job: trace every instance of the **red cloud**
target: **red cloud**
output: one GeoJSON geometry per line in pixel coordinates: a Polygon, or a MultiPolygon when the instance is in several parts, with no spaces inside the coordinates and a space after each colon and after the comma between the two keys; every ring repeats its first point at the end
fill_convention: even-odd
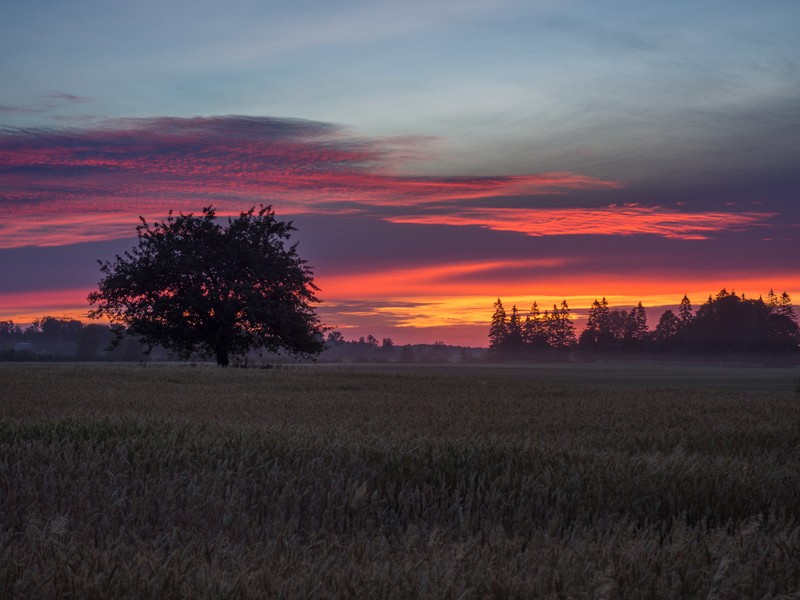
{"type": "Polygon", "coordinates": [[[511,231],[533,236],[560,235],[621,235],[650,234],[669,238],[690,239],[706,239],[709,234],[725,230],[735,230],[762,223],[775,213],[732,213],[716,212],[682,213],[657,207],[626,206],[622,207],[611,206],[602,208],[532,209],[488,208],[464,209],[448,214],[421,214],[384,217],[389,221],[396,223],[428,224],[462,226],[476,226],[499,231],[511,231]]]}
{"type": "Polygon", "coordinates": [[[260,202],[273,203],[283,213],[321,212],[337,213],[375,208],[438,205],[459,200],[522,195],[555,194],[578,189],[619,188],[619,183],[567,172],[493,177],[419,177],[395,174],[401,161],[413,154],[420,140],[401,139],[379,140],[350,137],[339,128],[322,123],[283,119],[231,117],[185,119],[168,118],[115,121],[98,128],[59,130],[11,130],[0,134],[0,198],[14,222],[0,225],[1,248],[28,244],[47,245],[119,237],[121,226],[132,227],[138,214],[160,217],[169,209],[196,210],[204,203],[216,205],[223,214],[260,202]]]}

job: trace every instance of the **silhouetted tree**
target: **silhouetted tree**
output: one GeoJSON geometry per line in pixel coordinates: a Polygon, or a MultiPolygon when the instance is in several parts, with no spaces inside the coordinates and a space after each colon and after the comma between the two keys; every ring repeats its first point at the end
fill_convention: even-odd
{"type": "Polygon", "coordinates": [[[502,346],[503,351],[510,354],[518,354],[523,348],[524,343],[522,325],[516,305],[513,305],[507,324],[507,331],[502,346]]]}
{"type": "Polygon", "coordinates": [[[630,350],[641,349],[646,345],[649,340],[650,334],[647,323],[646,311],[640,301],[627,315],[623,340],[625,348],[630,350]]]}
{"type": "Polygon", "coordinates": [[[774,313],[785,317],[795,322],[797,318],[789,295],[785,290],[781,295],[778,301],[778,305],[773,309],[774,313]]]}
{"type": "Polygon", "coordinates": [[[548,336],[545,330],[545,325],[544,320],[537,303],[534,301],[523,325],[523,336],[526,344],[531,350],[535,351],[544,349],[548,347],[548,336]]]}
{"type": "Polygon", "coordinates": [[[771,311],[775,311],[779,304],[779,300],[773,289],[771,288],[768,293],[765,303],[771,311]]]}
{"type": "Polygon", "coordinates": [[[294,228],[291,223],[278,221],[270,207],[262,206],[257,212],[253,208],[228,221],[225,227],[217,222],[214,208],[206,207],[199,216],[181,214],[150,226],[142,217],[137,229],[138,245],[112,262],[99,262],[104,276],[99,283],[99,290],[89,295],[89,302],[97,307],[89,313],[92,318],[107,317],[118,329],[118,343],[124,328],[150,348],[159,344],[185,358],[195,353],[215,357],[218,365],[227,366],[231,356],[243,355],[253,347],[302,355],[315,355],[323,349],[320,321],[311,304],[319,302],[309,265],[297,255],[296,244],[286,248],[285,244],[294,228]]]}
{"type": "Polygon", "coordinates": [[[800,340],[800,331],[796,322],[790,317],[776,313],[776,304],[770,305],[770,298],[766,303],[762,299],[754,300],[744,300],[733,292],[728,293],[724,288],[718,295],[699,308],[689,329],[691,343],[694,350],[721,352],[797,351],[800,340]]]}
{"type": "Polygon", "coordinates": [[[340,344],[345,343],[345,339],[342,333],[338,331],[330,331],[327,337],[326,344],[331,347],[334,347],[340,344]]]}
{"type": "Polygon", "coordinates": [[[77,340],[76,357],[79,360],[89,361],[97,359],[99,350],[101,337],[106,328],[100,325],[95,324],[91,324],[84,327],[77,340]]]}
{"type": "Polygon", "coordinates": [[[82,323],[77,320],[45,316],[38,320],[38,328],[44,340],[49,341],[77,341],[84,327],[82,323]]]}
{"type": "MultiPolygon", "coordinates": [[[[671,309],[663,313],[654,332],[649,332],[646,311],[641,301],[629,311],[610,308],[605,298],[593,302],[589,312],[587,325],[580,335],[579,344],[581,350],[610,352],[619,350],[640,351],[649,349],[692,352],[800,352],[800,329],[788,292],[778,296],[771,290],[766,301],[749,299],[724,288],[714,296],[709,295],[708,301],[695,313],[686,294],[681,301],[677,316],[671,309]]],[[[535,301],[520,328],[516,307],[508,319],[499,298],[495,306],[490,336],[492,351],[514,357],[516,346],[517,330],[521,329],[523,348],[529,350],[569,348],[574,342],[574,329],[566,301],[541,314],[535,301]]]]}
{"type": "Polygon", "coordinates": [[[600,302],[596,298],[590,308],[586,327],[579,337],[579,343],[581,348],[590,350],[607,349],[613,345],[614,338],[612,331],[611,315],[607,300],[604,296],[600,302]]]}
{"type": "Polygon", "coordinates": [[[500,351],[503,346],[508,333],[507,316],[501,300],[498,298],[494,305],[494,311],[490,325],[489,336],[489,345],[490,351],[496,354],[500,351]]]}
{"type": "Polygon", "coordinates": [[[551,348],[558,349],[565,349],[574,346],[576,342],[575,329],[571,319],[570,309],[565,299],[558,308],[555,304],[546,322],[546,327],[548,344],[551,348]]]}
{"type": "Polygon", "coordinates": [[[23,332],[22,328],[14,323],[13,320],[4,320],[0,322],[0,338],[12,339],[16,339],[22,336],[23,332]]]}
{"type": "Polygon", "coordinates": [[[410,344],[407,344],[402,347],[400,360],[404,363],[413,363],[417,362],[417,357],[415,352],[413,348],[410,344]]]}
{"type": "Polygon", "coordinates": [[[690,324],[694,316],[694,314],[691,302],[686,294],[682,297],[678,311],[678,321],[681,328],[685,327],[690,324]]]}
{"type": "Polygon", "coordinates": [[[681,329],[680,318],[676,316],[672,310],[666,310],[661,316],[653,334],[653,340],[657,348],[664,350],[668,350],[673,348],[676,341],[676,337],[681,329]]]}

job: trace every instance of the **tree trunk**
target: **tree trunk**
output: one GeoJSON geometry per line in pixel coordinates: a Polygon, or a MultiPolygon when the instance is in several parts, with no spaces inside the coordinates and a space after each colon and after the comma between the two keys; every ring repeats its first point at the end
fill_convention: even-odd
{"type": "Polygon", "coordinates": [[[228,352],[226,347],[220,345],[216,347],[215,351],[216,353],[216,360],[218,365],[226,368],[229,364],[229,359],[228,352]]]}

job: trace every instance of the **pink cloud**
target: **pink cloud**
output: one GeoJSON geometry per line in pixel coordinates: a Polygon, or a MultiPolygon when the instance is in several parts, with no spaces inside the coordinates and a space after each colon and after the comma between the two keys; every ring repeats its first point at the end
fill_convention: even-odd
{"type": "Polygon", "coordinates": [[[621,207],[552,209],[548,208],[513,209],[509,208],[488,208],[460,209],[455,212],[446,214],[418,214],[384,217],[388,221],[396,223],[462,226],[475,226],[500,231],[511,231],[533,236],[562,235],[627,235],[646,234],[679,239],[705,239],[711,234],[726,230],[737,230],[763,223],[775,213],[736,213],[714,212],[684,213],[657,207],[646,207],[630,205],[621,207]]]}
{"type": "Polygon", "coordinates": [[[1,247],[24,245],[47,245],[119,237],[122,225],[132,228],[139,214],[152,218],[163,216],[168,209],[196,211],[204,204],[215,204],[221,213],[238,211],[258,202],[272,203],[282,213],[320,212],[337,214],[375,209],[450,204],[462,200],[564,193],[575,190],[620,188],[620,183],[568,172],[557,172],[511,176],[459,177],[398,175],[399,167],[407,157],[419,155],[420,139],[373,139],[356,137],[328,124],[300,120],[236,117],[124,119],[93,128],[56,130],[11,130],[0,134],[0,197],[12,222],[0,227],[1,247]]]}

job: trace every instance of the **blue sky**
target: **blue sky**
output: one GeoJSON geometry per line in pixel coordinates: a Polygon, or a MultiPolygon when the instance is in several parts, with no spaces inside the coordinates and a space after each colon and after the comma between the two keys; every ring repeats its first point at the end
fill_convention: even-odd
{"type": "MultiPolygon", "coordinates": [[[[340,276],[341,265],[328,263],[332,256],[348,257],[347,272],[357,271],[364,253],[393,265],[403,264],[403,254],[394,238],[427,248],[408,268],[496,259],[558,258],[552,248],[566,246],[587,257],[608,251],[608,265],[585,274],[576,261],[570,271],[581,284],[558,293],[579,303],[594,293],[631,301],[635,282],[619,283],[634,272],[642,272],[642,293],[654,306],[668,291],[657,287],[647,266],[665,262],[661,252],[677,257],[658,276],[673,283],[677,299],[687,290],[708,293],[721,281],[762,294],[766,279],[800,293],[792,255],[798,249],[797,158],[800,141],[800,5],[796,2],[532,2],[475,0],[455,2],[5,2],[0,9],[0,153],[11,166],[0,172],[0,198],[7,220],[40,219],[27,236],[0,224],[0,244],[27,275],[36,263],[28,246],[69,246],[123,239],[102,215],[118,200],[129,215],[137,211],[134,199],[119,200],[118,183],[93,196],[85,181],[78,196],[56,202],[53,183],[46,199],[26,176],[42,164],[18,149],[55,132],[69,137],[70,162],[57,165],[39,177],[74,176],[79,142],[88,144],[94,164],[106,164],[111,151],[96,131],[111,129],[129,140],[131,119],[139,119],[135,135],[150,136],[158,120],[236,115],[309,121],[332,129],[334,138],[314,141],[319,161],[333,160],[319,149],[370,147],[370,158],[347,163],[357,171],[451,182],[457,177],[504,178],[559,173],[615,184],[549,189],[508,185],[496,195],[465,190],[461,199],[434,195],[411,211],[402,199],[362,202],[370,184],[361,180],[351,193],[358,211],[332,214],[325,195],[331,184],[321,184],[320,206],[294,201],[289,190],[253,189],[225,202],[272,201],[279,214],[295,215],[317,232],[306,244],[317,255],[319,286],[340,276]],[[621,231],[598,224],[591,234],[570,235],[561,229],[532,232],[530,224],[499,230],[491,213],[527,222],[551,219],[544,209],[592,209],[585,219],[605,218],[606,212],[627,203],[643,208],[619,214],[633,225],[621,231]],[[664,215],[689,214],[713,224],[702,246],[663,234],[664,215]],[[368,252],[349,248],[388,221],[393,224],[368,252]],[[641,249],[641,262],[618,271],[620,245],[641,249]],[[708,262],[706,285],[686,262],[727,255],[737,260],[708,262]],[[83,230],[57,217],[72,207],[88,224],[83,230]],[[672,240],[655,256],[652,235],[672,240]],[[656,210],[659,228],[638,228],[656,210]],[[346,241],[326,232],[337,228],[355,232],[346,241]],[[482,255],[464,237],[487,248],[482,255]],[[333,225],[317,231],[320,219],[333,225]]],[[[374,335],[445,337],[449,330],[459,339],[481,326],[466,316],[425,334],[425,324],[411,325],[395,315],[382,322],[388,307],[413,301],[438,311],[425,289],[410,289],[408,297],[374,291],[374,297],[343,298],[339,289],[327,308],[331,322],[355,332],[384,327],[374,335]],[[346,300],[364,303],[361,316],[336,312],[335,304],[346,300]]],[[[461,299],[476,311],[493,296],[556,295],[551,274],[533,269],[503,285],[489,277],[481,287],[471,278],[461,299]]],[[[141,210],[168,210],[178,194],[147,188],[141,210]]],[[[21,282],[0,288],[0,317],[21,314],[3,294],[26,294],[21,282]]],[[[199,149],[164,143],[156,151],[172,156],[185,150],[184,163],[198,165],[199,149]]],[[[89,274],[76,279],[74,289],[84,289],[89,274]]],[[[204,138],[202,156],[217,153],[204,138]]],[[[85,246],[59,256],[82,256],[85,246]]],[[[452,290],[439,307],[455,302],[452,290]]],[[[55,309],[79,312],[76,304],[55,309]]],[[[220,120],[207,121],[221,132],[220,120]]]]}

